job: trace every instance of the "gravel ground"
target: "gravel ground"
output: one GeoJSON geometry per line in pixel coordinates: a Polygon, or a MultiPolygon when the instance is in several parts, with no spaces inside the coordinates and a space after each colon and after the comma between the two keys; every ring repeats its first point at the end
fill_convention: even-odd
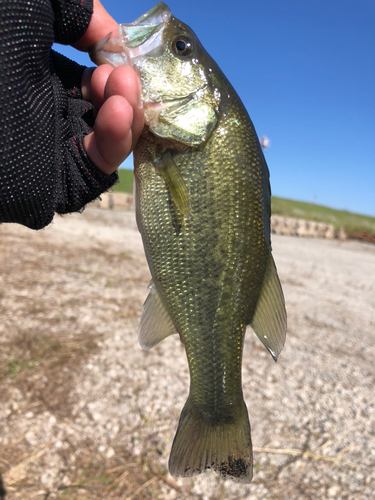
{"type": "Polygon", "coordinates": [[[0,225],[0,472],[8,500],[19,499],[186,499],[219,500],[246,499],[372,499],[375,491],[375,246],[351,241],[345,242],[273,236],[274,255],[285,294],[288,313],[288,342],[275,364],[249,328],[245,343],[243,369],[244,396],[249,409],[254,449],[254,479],[251,485],[240,485],[219,478],[210,471],[192,479],[173,479],[167,471],[169,453],[180,412],[187,397],[189,376],[184,349],[177,336],[169,337],[149,352],[142,351],[137,342],[137,328],[150,277],[132,212],[106,211],[90,207],[84,213],[58,218],[45,230],[36,233],[16,225],[0,225]]]}

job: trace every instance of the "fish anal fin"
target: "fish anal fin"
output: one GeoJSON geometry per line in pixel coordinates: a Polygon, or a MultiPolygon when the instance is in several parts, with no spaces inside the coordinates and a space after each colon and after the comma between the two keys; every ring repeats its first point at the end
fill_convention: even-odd
{"type": "Polygon", "coordinates": [[[206,469],[212,469],[223,478],[230,478],[236,482],[251,483],[253,464],[250,425],[247,410],[244,402],[233,414],[230,418],[221,422],[212,422],[195,409],[188,399],[181,415],[178,428],[173,443],[169,461],[169,469],[172,476],[177,477],[190,477],[198,475],[206,469]]]}
{"type": "Polygon", "coordinates": [[[259,339],[269,351],[276,362],[285,342],[287,321],[284,298],[281,286],[272,255],[270,254],[266,269],[262,287],[255,311],[250,324],[259,339]]]}
{"type": "Polygon", "coordinates": [[[145,350],[149,350],[170,335],[177,333],[176,329],[164,304],[155,286],[151,284],[151,289],[143,307],[143,311],[138,330],[138,338],[140,346],[145,350]]]}
{"type": "Polygon", "coordinates": [[[179,211],[183,214],[184,218],[188,219],[190,214],[190,201],[188,189],[182,176],[171,154],[167,150],[160,159],[154,161],[154,166],[165,182],[171,196],[179,211]]]}

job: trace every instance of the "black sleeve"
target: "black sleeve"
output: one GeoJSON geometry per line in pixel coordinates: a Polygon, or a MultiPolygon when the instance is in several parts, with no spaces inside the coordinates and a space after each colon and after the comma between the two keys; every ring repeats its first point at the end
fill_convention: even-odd
{"type": "Polygon", "coordinates": [[[117,172],[108,177],[93,165],[82,148],[82,138],[93,129],[94,122],[90,104],[81,99],[80,82],[84,68],[50,50],[54,41],[71,44],[78,40],[86,31],[92,12],[92,0],[34,0],[22,1],[2,0],[0,4],[0,30],[1,34],[0,59],[0,222],[16,222],[37,230],[50,223],[55,212],[62,214],[80,210],[117,181],[117,172]]]}

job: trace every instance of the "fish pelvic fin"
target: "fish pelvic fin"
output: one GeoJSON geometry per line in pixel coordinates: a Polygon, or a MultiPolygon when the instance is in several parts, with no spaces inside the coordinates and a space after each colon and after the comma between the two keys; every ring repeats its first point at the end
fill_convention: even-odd
{"type": "Polygon", "coordinates": [[[153,283],[151,281],[150,286],[151,290],[143,306],[143,311],[138,330],[138,338],[140,346],[145,350],[149,350],[170,335],[177,333],[175,327],[165,306],[162,298],[153,283]]]}
{"type": "Polygon", "coordinates": [[[287,320],[284,297],[272,255],[270,253],[263,282],[263,284],[254,314],[250,324],[259,339],[269,351],[276,362],[284,345],[286,336],[287,320]]]}
{"type": "Polygon", "coordinates": [[[253,464],[252,449],[249,419],[245,403],[239,408],[229,417],[218,422],[213,422],[204,417],[202,413],[196,410],[190,403],[189,398],[181,414],[178,428],[172,446],[169,462],[169,469],[172,476],[177,477],[189,477],[198,475],[206,469],[212,469],[220,476],[241,483],[250,483],[253,475],[253,464]]]}

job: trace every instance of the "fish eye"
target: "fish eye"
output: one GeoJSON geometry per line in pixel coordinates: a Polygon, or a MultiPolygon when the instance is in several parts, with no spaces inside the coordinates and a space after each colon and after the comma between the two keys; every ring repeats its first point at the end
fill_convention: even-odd
{"type": "Polygon", "coordinates": [[[177,36],[173,41],[172,46],[173,50],[177,55],[186,56],[192,53],[194,47],[193,44],[189,38],[185,36],[177,36]]]}

